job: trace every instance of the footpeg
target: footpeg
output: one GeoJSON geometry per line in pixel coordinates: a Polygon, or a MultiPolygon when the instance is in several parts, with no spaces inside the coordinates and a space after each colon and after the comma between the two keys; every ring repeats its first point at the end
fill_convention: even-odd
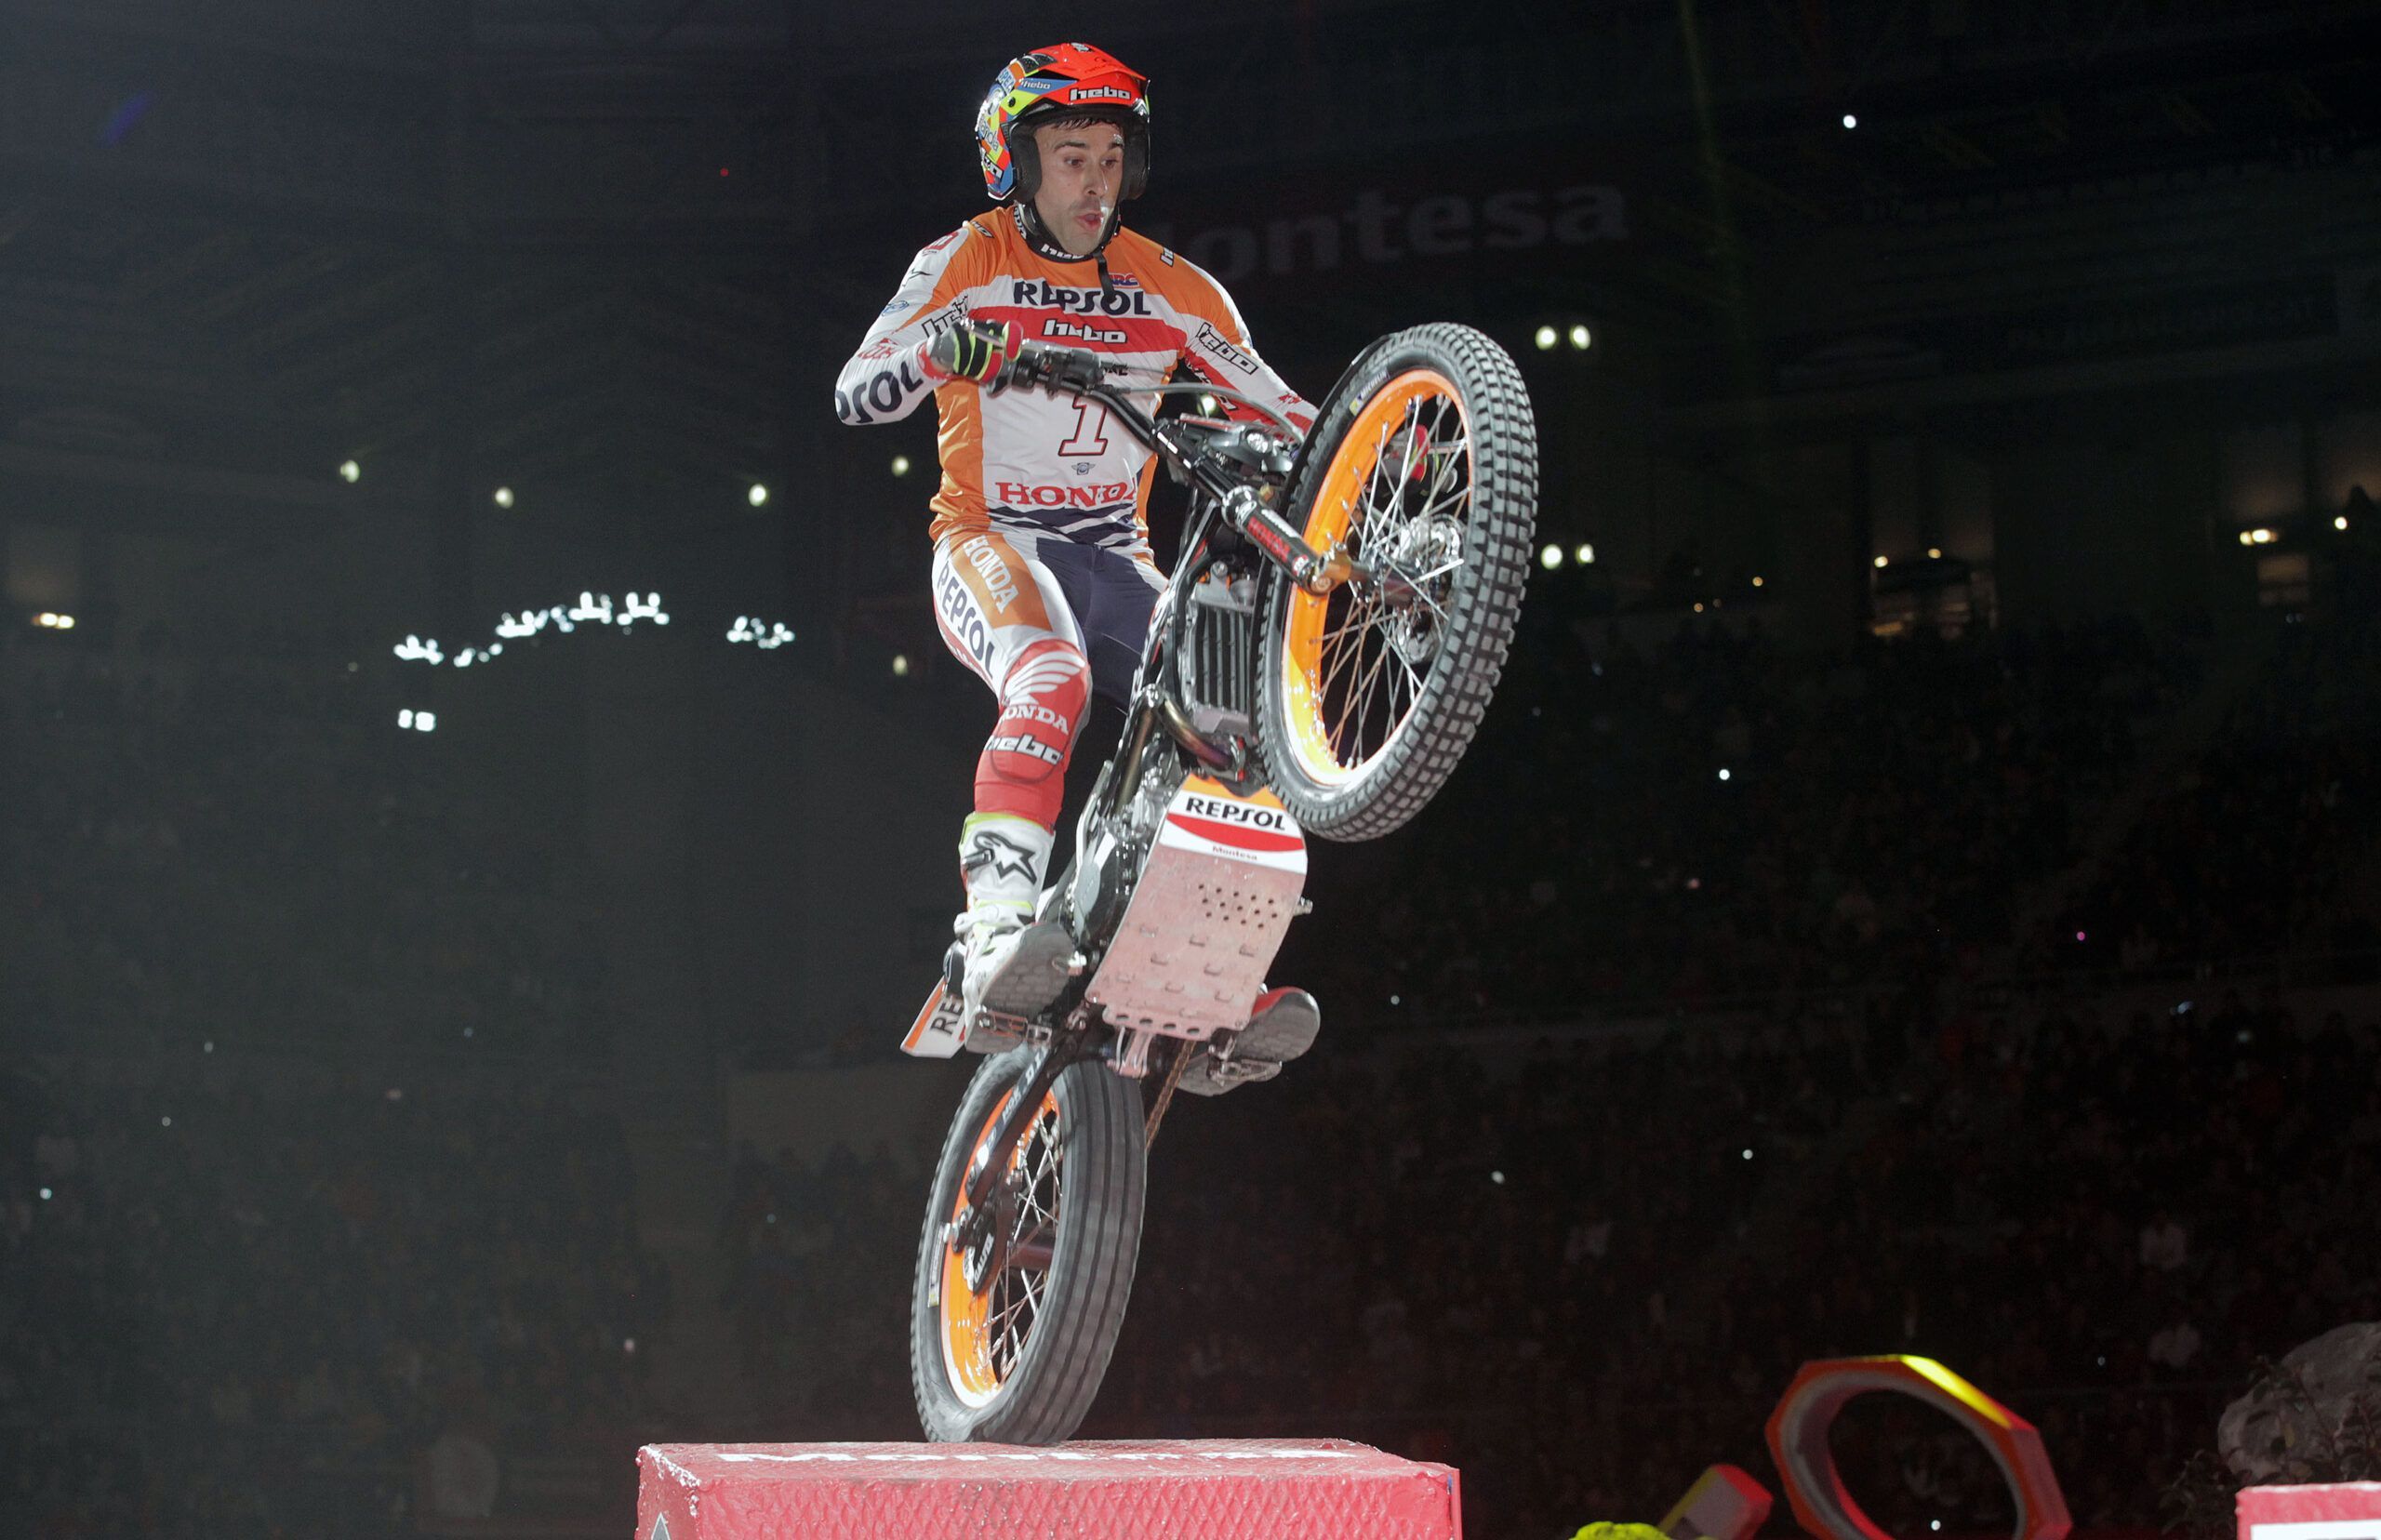
{"type": "Polygon", "coordinates": [[[1247,1026],[1234,1034],[1220,1034],[1199,1051],[1185,1069],[1178,1088],[1195,1095],[1216,1095],[1245,1084],[1274,1079],[1284,1064],[1306,1054],[1320,1032],[1320,1004],[1303,989],[1277,989],[1261,996],[1247,1026]]]}

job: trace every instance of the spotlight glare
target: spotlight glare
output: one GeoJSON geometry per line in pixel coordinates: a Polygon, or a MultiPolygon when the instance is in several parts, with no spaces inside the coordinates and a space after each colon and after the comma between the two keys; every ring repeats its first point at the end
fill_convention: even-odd
{"type": "Polygon", "coordinates": [[[911,468],[911,458],[905,455],[895,455],[890,463],[891,473],[896,477],[902,477],[907,475],[911,468]]]}
{"type": "Polygon", "coordinates": [[[361,470],[360,465],[356,460],[351,458],[343,461],[339,466],[338,473],[344,482],[353,484],[360,480],[361,470]]]}
{"type": "Polygon", "coordinates": [[[1582,565],[1592,564],[1595,559],[1594,548],[1591,543],[1583,542],[1576,548],[1574,554],[1576,561],[1582,565]]]}
{"type": "Polygon", "coordinates": [[[436,724],[435,714],[429,711],[419,711],[415,714],[414,724],[417,731],[427,732],[434,730],[436,724]]]}
{"type": "Polygon", "coordinates": [[[2238,540],[2240,544],[2245,547],[2254,543],[2254,537],[2252,531],[2244,529],[2238,533],[2238,540]]]}
{"type": "Polygon", "coordinates": [[[1930,560],[1941,560],[1943,553],[1939,547],[1929,547],[1927,553],[1930,560]]]}
{"type": "Polygon", "coordinates": [[[493,500],[498,508],[509,510],[514,506],[514,494],[509,486],[498,486],[493,495],[493,500]]]}
{"type": "Polygon", "coordinates": [[[2333,523],[2335,530],[2345,532],[2348,527],[2348,521],[2345,513],[2334,517],[2333,523]]]}
{"type": "Polygon", "coordinates": [[[401,729],[408,729],[412,727],[414,712],[409,709],[403,709],[398,712],[397,723],[401,729]]]}
{"type": "Polygon", "coordinates": [[[1540,564],[1547,570],[1551,571],[1561,568],[1565,555],[1558,544],[1547,544],[1540,552],[1540,564]]]}
{"type": "Polygon", "coordinates": [[[1759,575],[1755,575],[1750,578],[1751,586],[1758,589],[1764,586],[1764,578],[1759,575]]]}
{"type": "Polygon", "coordinates": [[[1888,558],[1882,554],[1873,557],[1873,565],[1879,569],[1884,569],[1888,564],[1888,558]]]}
{"type": "Polygon", "coordinates": [[[910,671],[910,662],[905,654],[895,654],[890,667],[895,677],[907,677],[910,671]]]}
{"type": "Polygon", "coordinates": [[[769,496],[768,488],[763,484],[755,482],[752,484],[748,491],[748,501],[751,506],[756,508],[762,507],[767,502],[769,496]]]}
{"type": "Polygon", "coordinates": [[[1592,339],[1590,327],[1584,324],[1575,324],[1569,328],[1568,337],[1571,345],[1576,350],[1584,351],[1590,347],[1592,339]]]}
{"type": "Polygon", "coordinates": [[[1842,125],[1844,129],[1848,130],[1856,128],[1857,125],[1856,113],[1845,113],[1842,118],[1842,125]]]}
{"type": "Polygon", "coordinates": [[[1217,399],[1211,394],[1203,394],[1197,399],[1201,416],[1214,416],[1217,406],[1217,399]]]}
{"type": "Polygon", "coordinates": [[[1534,336],[1535,344],[1539,351],[1550,351],[1554,348],[1558,340],[1558,334],[1556,328],[1550,325],[1542,325],[1536,330],[1534,336]]]}
{"type": "Polygon", "coordinates": [[[1722,767],[1717,772],[1718,779],[1725,783],[1731,779],[1731,770],[1726,767],[1722,767]]]}

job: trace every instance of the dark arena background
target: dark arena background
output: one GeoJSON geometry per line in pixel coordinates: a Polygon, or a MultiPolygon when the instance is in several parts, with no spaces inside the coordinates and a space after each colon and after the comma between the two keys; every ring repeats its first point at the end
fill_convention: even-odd
{"type": "MultiPolygon", "coordinates": [[[[2079,1533],[2227,1536],[2244,1465],[2217,1452],[2226,1405],[2291,1390],[2284,1353],[2381,1309],[2381,6],[2175,0],[1609,0],[1462,7],[1369,0],[959,7],[945,0],[0,0],[0,1533],[40,1537],[629,1536],[642,1444],[915,1439],[906,1320],[924,1184],[969,1069],[898,1053],[960,901],[951,849],[991,703],[938,642],[927,591],[932,418],[846,431],[831,388],[918,247],[985,206],[968,131],[992,72],[1026,47],[1082,36],[1151,76],[1153,182],[1127,217],[1228,285],[1269,361],[1314,399],[1372,338],[1428,320],[1477,325],[1520,361],[1542,439],[1538,530],[1521,634],[1479,740],[1440,800],[1388,839],[1315,846],[1310,897],[1274,973],[1323,1001],[1318,1047],[1274,1082],[1177,1109],[1155,1149],[1134,1303],[1084,1439],[1347,1438],[1457,1467],[1476,1540],[1564,1540],[1591,1521],[1654,1523],[1717,1462],[1786,1491],[1762,1428],[1802,1364],[1857,1354],[1935,1359],[2036,1427],[2079,1533]]],[[[1898,1540],[2009,1533],[2015,1498],[1983,1443],[1915,1399],[1867,1396],[1831,1434],[1846,1488],[1898,1540]]],[[[2295,1476],[2381,1476],[2372,1400],[2295,1476]]],[[[2381,1326],[2323,1349],[2381,1374],[2381,1326]]],[[[1182,505],[1162,483],[1151,524],[1168,562],[1182,505]]]]}

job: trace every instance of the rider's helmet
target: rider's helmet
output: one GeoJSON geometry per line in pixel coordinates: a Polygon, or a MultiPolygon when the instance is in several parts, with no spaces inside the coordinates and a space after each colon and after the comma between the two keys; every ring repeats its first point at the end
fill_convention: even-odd
{"type": "Polygon", "coordinates": [[[989,195],[997,203],[1013,203],[1029,213],[1041,174],[1032,134],[1019,131],[1040,119],[1089,117],[1114,124],[1123,130],[1124,163],[1119,200],[1139,198],[1146,188],[1149,162],[1148,133],[1150,114],[1146,77],[1101,49],[1078,42],[1043,47],[1011,61],[996,78],[980,109],[976,128],[981,168],[989,195]]]}

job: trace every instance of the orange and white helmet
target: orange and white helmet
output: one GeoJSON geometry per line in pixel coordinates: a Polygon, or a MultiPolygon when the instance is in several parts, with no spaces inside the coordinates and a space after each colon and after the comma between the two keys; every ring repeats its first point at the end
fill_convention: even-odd
{"type": "Polygon", "coordinates": [[[1145,190],[1149,166],[1148,132],[1150,113],[1146,77],[1103,50],[1083,43],[1066,43],[1037,49],[1012,61],[998,74],[978,113],[976,134],[987,192],[995,202],[1030,204],[1038,188],[1040,169],[1032,135],[1015,131],[1039,116],[1089,116],[1116,124],[1124,133],[1124,167],[1120,192],[1123,199],[1138,198],[1145,190]]]}

